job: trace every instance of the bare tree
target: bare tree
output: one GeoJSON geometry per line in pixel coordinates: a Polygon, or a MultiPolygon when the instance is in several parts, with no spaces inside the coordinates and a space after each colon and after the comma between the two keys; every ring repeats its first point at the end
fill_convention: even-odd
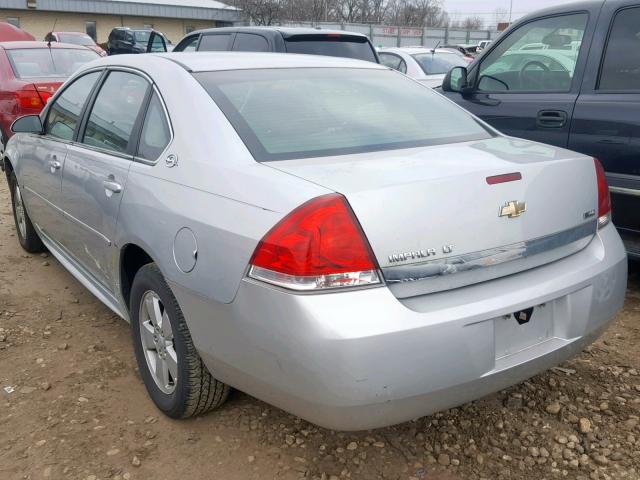
{"type": "Polygon", "coordinates": [[[479,30],[483,28],[484,22],[482,18],[478,16],[471,16],[459,21],[455,21],[450,23],[450,27],[464,30],[479,30]]]}
{"type": "Polygon", "coordinates": [[[233,5],[243,10],[245,15],[253,24],[260,25],[271,25],[282,19],[285,4],[284,0],[234,0],[233,5]]]}

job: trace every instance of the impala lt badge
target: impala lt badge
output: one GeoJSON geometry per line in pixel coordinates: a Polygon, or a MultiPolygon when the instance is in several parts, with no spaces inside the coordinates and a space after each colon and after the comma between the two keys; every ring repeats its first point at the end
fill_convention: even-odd
{"type": "MultiPolygon", "coordinates": [[[[388,256],[389,263],[395,263],[424,258],[426,258],[437,255],[437,251],[433,248],[428,249],[415,251],[395,254],[388,256]]],[[[442,252],[445,254],[449,254],[453,252],[454,246],[449,244],[442,247],[442,252]]]]}
{"type": "Polygon", "coordinates": [[[499,213],[499,217],[504,217],[513,218],[521,216],[522,214],[526,212],[526,202],[510,201],[505,204],[505,205],[501,207],[499,213]]]}

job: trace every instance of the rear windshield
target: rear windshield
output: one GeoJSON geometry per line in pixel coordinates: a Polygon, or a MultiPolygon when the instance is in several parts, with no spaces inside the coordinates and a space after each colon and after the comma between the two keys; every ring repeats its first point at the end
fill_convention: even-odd
{"type": "Polygon", "coordinates": [[[490,138],[492,134],[469,114],[437,93],[396,72],[388,70],[320,68],[247,70],[195,73],[195,77],[223,111],[257,161],[281,160],[389,150],[490,138]]]}
{"type": "Polygon", "coordinates": [[[370,44],[366,38],[338,34],[330,35],[302,35],[285,38],[285,43],[287,52],[292,53],[321,55],[352,58],[374,62],[377,62],[374,52],[370,44]]]}
{"type": "Polygon", "coordinates": [[[58,34],[59,42],[86,46],[94,46],[95,44],[92,38],[87,35],[76,35],[62,34],[62,33],[58,34]]]}
{"type": "Polygon", "coordinates": [[[97,53],[88,49],[40,48],[31,48],[27,49],[16,49],[6,50],[15,75],[19,78],[37,78],[68,77],[85,64],[99,57],[97,53]]]}
{"type": "Polygon", "coordinates": [[[423,53],[412,55],[426,75],[445,74],[455,66],[467,66],[468,64],[463,57],[452,53],[442,53],[438,52],[434,53],[423,53]]]}

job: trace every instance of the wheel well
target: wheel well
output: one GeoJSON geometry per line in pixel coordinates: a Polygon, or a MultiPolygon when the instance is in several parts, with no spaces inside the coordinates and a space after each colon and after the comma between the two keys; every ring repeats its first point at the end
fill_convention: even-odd
{"type": "Polygon", "coordinates": [[[10,176],[13,171],[13,167],[10,161],[7,157],[6,157],[2,159],[4,168],[4,172],[6,176],[7,180],[9,180],[10,176]]]}
{"type": "Polygon", "coordinates": [[[153,258],[140,247],[134,244],[128,244],[123,247],[120,258],[120,268],[121,286],[122,294],[128,309],[130,306],[130,295],[132,284],[137,273],[141,267],[150,263],[153,263],[153,258]]]}

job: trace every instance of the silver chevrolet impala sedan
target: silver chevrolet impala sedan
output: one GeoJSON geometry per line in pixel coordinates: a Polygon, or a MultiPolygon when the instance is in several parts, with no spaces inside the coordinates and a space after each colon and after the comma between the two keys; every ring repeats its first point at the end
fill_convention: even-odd
{"type": "Polygon", "coordinates": [[[17,119],[4,158],[20,245],[30,253],[48,249],[71,273],[114,312],[131,323],[134,348],[146,388],[158,408],[170,417],[185,418],[219,407],[232,386],[324,427],[343,430],[367,429],[396,423],[468,402],[532,376],[581,351],[601,333],[623,304],[627,271],[624,247],[610,219],[610,202],[605,176],[598,160],[562,149],[506,137],[428,88],[383,66],[347,59],[289,54],[177,54],[109,57],[87,65],[64,85],[40,115],[17,119]]]}

